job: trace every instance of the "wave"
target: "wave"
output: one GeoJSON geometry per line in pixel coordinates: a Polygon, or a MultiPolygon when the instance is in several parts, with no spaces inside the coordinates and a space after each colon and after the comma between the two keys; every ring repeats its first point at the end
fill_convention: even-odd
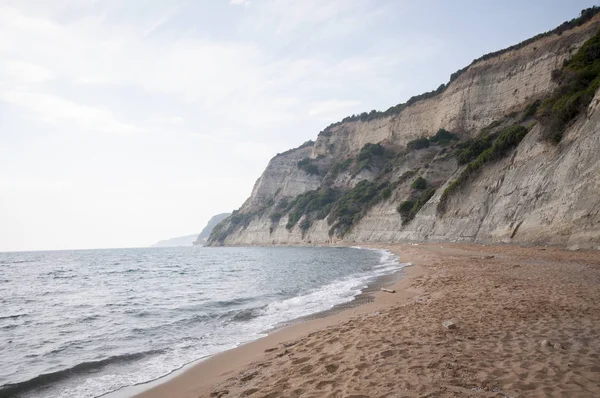
{"type": "Polygon", "coordinates": [[[393,273],[403,268],[404,264],[399,263],[398,258],[391,252],[381,249],[370,249],[355,247],[357,249],[372,250],[380,253],[379,263],[370,271],[359,273],[342,278],[301,295],[269,303],[263,310],[260,321],[264,322],[265,330],[295,319],[320,313],[331,309],[339,305],[347,303],[353,300],[377,277],[393,273]]]}
{"type": "Polygon", "coordinates": [[[17,383],[7,384],[0,387],[0,398],[14,397],[33,390],[49,385],[78,374],[97,370],[106,366],[117,363],[133,361],[152,355],[157,355],[164,352],[164,350],[152,350],[150,351],[113,356],[101,360],[85,362],[75,365],[75,366],[58,371],[39,375],[31,379],[17,383]]]}
{"type": "Polygon", "coordinates": [[[26,316],[29,314],[23,313],[21,314],[17,314],[2,316],[0,316],[0,320],[11,319],[16,319],[20,317],[26,316]]]}

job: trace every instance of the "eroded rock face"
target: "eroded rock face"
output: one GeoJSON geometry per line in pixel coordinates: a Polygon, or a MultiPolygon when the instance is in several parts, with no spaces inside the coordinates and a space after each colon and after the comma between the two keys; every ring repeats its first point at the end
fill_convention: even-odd
{"type": "Polygon", "coordinates": [[[402,145],[415,138],[432,135],[440,128],[472,135],[492,122],[551,91],[556,86],[551,77],[551,72],[561,67],[564,60],[570,57],[598,28],[598,20],[594,18],[592,22],[559,35],[543,38],[527,46],[475,64],[451,83],[445,91],[436,97],[419,101],[403,110],[399,115],[365,122],[358,121],[340,124],[319,135],[313,150],[313,157],[326,154],[332,149],[335,154],[355,152],[367,143],[374,143],[386,140],[402,145]]]}
{"type": "MultiPolygon", "coordinates": [[[[439,214],[436,208],[442,191],[462,170],[455,158],[436,147],[410,153],[394,170],[390,180],[397,181],[406,172],[423,177],[438,187],[436,193],[416,215],[412,221],[404,225],[395,207],[410,194],[410,179],[399,184],[387,199],[371,207],[365,216],[342,239],[347,242],[439,241],[508,242],[531,244],[555,244],[575,248],[600,248],[600,114],[599,109],[600,98],[597,93],[586,114],[580,116],[567,130],[558,147],[541,139],[542,127],[537,124],[508,156],[489,164],[448,201],[444,214],[439,214]]],[[[445,91],[435,97],[419,101],[395,115],[364,122],[359,121],[345,122],[325,130],[312,146],[306,146],[273,158],[240,211],[250,212],[283,198],[293,198],[302,193],[325,186],[354,187],[360,179],[373,179],[374,175],[365,172],[355,176],[343,171],[332,181],[299,169],[297,163],[306,157],[330,164],[355,155],[367,143],[379,143],[399,147],[418,137],[432,136],[440,127],[455,132],[464,138],[475,136],[480,129],[514,111],[523,110],[528,104],[552,91],[556,87],[550,75],[600,28],[600,17],[596,17],[586,24],[563,33],[543,38],[524,47],[474,64],[449,85],[445,91]]],[[[288,216],[273,222],[268,207],[249,222],[230,233],[222,243],[228,245],[336,244],[341,239],[331,234],[327,220],[316,220],[302,232],[297,223],[290,231],[286,227],[288,216]]]]}
{"type": "Polygon", "coordinates": [[[311,155],[312,151],[312,146],[307,146],[292,150],[274,157],[269,163],[267,167],[259,179],[255,183],[251,196],[244,204],[240,210],[244,211],[248,211],[258,207],[276,196],[283,197],[294,197],[307,191],[317,189],[321,183],[321,178],[317,175],[311,175],[298,168],[297,164],[301,160],[311,155]]]}
{"type": "MultiPolygon", "coordinates": [[[[540,126],[535,126],[511,155],[489,165],[466,187],[452,197],[443,217],[435,213],[442,187],[409,224],[403,229],[394,214],[394,203],[384,203],[372,209],[359,225],[347,238],[352,241],[369,242],[413,240],[451,241],[541,244],[553,244],[576,248],[600,248],[600,114],[595,108],[588,117],[583,117],[568,129],[561,143],[557,147],[540,138],[540,126]]],[[[456,169],[455,176],[462,169],[456,169]]],[[[595,98],[600,101],[598,93],[595,98]]]]}

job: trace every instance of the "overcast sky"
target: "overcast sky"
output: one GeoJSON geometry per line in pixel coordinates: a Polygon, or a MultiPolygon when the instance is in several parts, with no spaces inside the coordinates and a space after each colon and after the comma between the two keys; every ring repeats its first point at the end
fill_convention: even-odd
{"type": "Polygon", "coordinates": [[[328,124],[351,114],[374,109],[382,110],[446,82],[450,74],[481,55],[507,46],[554,27],[596,2],[574,0],[494,1],[310,0],[138,0],[0,0],[0,251],[145,246],[161,239],[199,232],[212,215],[240,207],[271,156],[312,139],[328,124]]]}

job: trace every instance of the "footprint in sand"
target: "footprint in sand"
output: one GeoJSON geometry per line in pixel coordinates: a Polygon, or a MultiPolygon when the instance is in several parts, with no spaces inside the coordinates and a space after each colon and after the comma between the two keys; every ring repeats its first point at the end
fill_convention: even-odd
{"type": "Polygon", "coordinates": [[[334,381],[332,380],[326,380],[319,382],[315,387],[315,388],[320,390],[330,385],[334,384],[334,381]]]}
{"type": "Polygon", "coordinates": [[[340,365],[335,364],[331,364],[329,365],[328,365],[324,368],[330,373],[334,373],[338,370],[339,366],[340,365]]]}
{"type": "Polygon", "coordinates": [[[306,362],[311,358],[307,357],[302,357],[304,358],[300,358],[292,360],[292,364],[295,365],[301,364],[306,362]]]}
{"type": "Polygon", "coordinates": [[[395,354],[395,351],[391,350],[387,350],[380,353],[380,355],[384,358],[390,357],[391,356],[395,354]]]}
{"type": "Polygon", "coordinates": [[[246,382],[251,380],[259,373],[255,372],[253,373],[251,373],[240,378],[241,383],[242,382],[246,382]]]}

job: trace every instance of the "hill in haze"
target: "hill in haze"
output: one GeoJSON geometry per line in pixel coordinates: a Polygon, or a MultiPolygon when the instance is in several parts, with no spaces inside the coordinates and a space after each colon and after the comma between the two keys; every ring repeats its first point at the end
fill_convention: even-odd
{"type": "Polygon", "coordinates": [[[152,247],[175,247],[188,246],[192,246],[197,238],[198,234],[189,235],[180,237],[176,237],[160,241],[150,246],[152,247]]]}

